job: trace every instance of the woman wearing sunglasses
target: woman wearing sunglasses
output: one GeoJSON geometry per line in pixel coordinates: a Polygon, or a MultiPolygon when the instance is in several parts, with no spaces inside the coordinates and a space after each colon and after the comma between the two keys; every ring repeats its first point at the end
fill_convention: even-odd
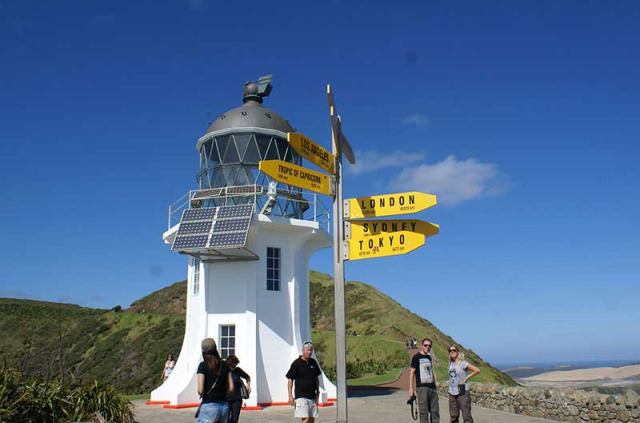
{"type": "Polygon", "coordinates": [[[451,344],[448,349],[450,362],[449,363],[449,385],[448,389],[449,395],[449,401],[450,423],[458,423],[460,412],[462,413],[464,423],[474,423],[473,419],[471,415],[471,399],[467,381],[479,373],[479,369],[461,358],[458,346],[455,344],[451,344]],[[467,376],[467,370],[471,372],[467,376]]]}

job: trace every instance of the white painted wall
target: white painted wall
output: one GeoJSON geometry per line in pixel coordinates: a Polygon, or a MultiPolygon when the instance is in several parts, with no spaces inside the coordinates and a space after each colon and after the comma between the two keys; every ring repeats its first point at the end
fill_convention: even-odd
{"type": "MultiPolygon", "coordinates": [[[[219,261],[202,263],[199,295],[193,295],[193,268],[189,268],[189,289],[185,338],[176,368],[168,380],[151,394],[151,400],[181,404],[198,402],[195,373],[201,358],[200,342],[208,336],[220,343],[219,325],[235,325],[236,341],[236,354],[241,361],[240,366],[252,377],[252,395],[246,402],[248,406],[266,403],[286,402],[288,398],[286,374],[292,361],[300,354],[302,343],[311,339],[309,305],[309,260],[314,251],[332,246],[330,235],[315,222],[260,215],[256,215],[253,220],[246,247],[261,258],[257,261],[219,261]],[[268,291],[266,280],[266,261],[267,247],[281,248],[281,291],[268,291]]],[[[321,401],[336,397],[335,387],[323,374],[321,401]]],[[[178,228],[173,228],[164,234],[165,242],[170,244],[178,228]]]]}

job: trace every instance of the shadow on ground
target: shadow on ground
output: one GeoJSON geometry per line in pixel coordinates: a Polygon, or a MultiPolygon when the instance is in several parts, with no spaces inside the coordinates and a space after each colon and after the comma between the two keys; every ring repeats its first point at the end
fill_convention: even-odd
{"type": "Polygon", "coordinates": [[[374,396],[383,396],[390,395],[398,391],[398,388],[383,387],[369,386],[359,386],[355,387],[348,387],[347,394],[349,398],[367,397],[374,396]]]}

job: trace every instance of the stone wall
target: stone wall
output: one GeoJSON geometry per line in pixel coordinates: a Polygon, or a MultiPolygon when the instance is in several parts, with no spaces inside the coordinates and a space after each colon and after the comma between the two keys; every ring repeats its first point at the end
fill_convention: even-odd
{"type": "MultiPolygon", "coordinates": [[[[630,390],[626,391],[625,395],[607,395],[573,389],[550,389],[527,387],[509,387],[493,384],[470,383],[470,387],[473,405],[485,407],[520,414],[548,419],[578,423],[640,423],[640,399],[638,394],[630,390]]],[[[440,395],[448,395],[446,384],[439,384],[438,388],[440,395]]]]}

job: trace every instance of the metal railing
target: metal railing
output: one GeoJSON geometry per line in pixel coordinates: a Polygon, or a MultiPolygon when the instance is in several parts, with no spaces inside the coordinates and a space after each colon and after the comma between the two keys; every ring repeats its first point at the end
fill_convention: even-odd
{"type": "MultiPolygon", "coordinates": [[[[303,211],[301,220],[319,222],[321,227],[326,225],[325,229],[330,233],[331,225],[330,210],[323,203],[320,199],[319,195],[315,193],[304,191],[300,193],[289,193],[283,190],[277,190],[276,198],[279,200],[284,200],[299,204],[303,211]]],[[[264,187],[253,185],[246,187],[256,187],[255,192],[227,194],[225,187],[219,195],[213,196],[206,198],[214,200],[219,205],[237,204],[232,200],[239,197],[250,198],[243,204],[254,204],[254,213],[260,213],[259,204],[269,201],[270,195],[264,187]]],[[[184,210],[195,208],[200,200],[194,200],[193,197],[199,192],[205,190],[190,190],[168,207],[168,230],[180,222],[184,210]]],[[[272,215],[279,215],[277,212],[272,215]]]]}

